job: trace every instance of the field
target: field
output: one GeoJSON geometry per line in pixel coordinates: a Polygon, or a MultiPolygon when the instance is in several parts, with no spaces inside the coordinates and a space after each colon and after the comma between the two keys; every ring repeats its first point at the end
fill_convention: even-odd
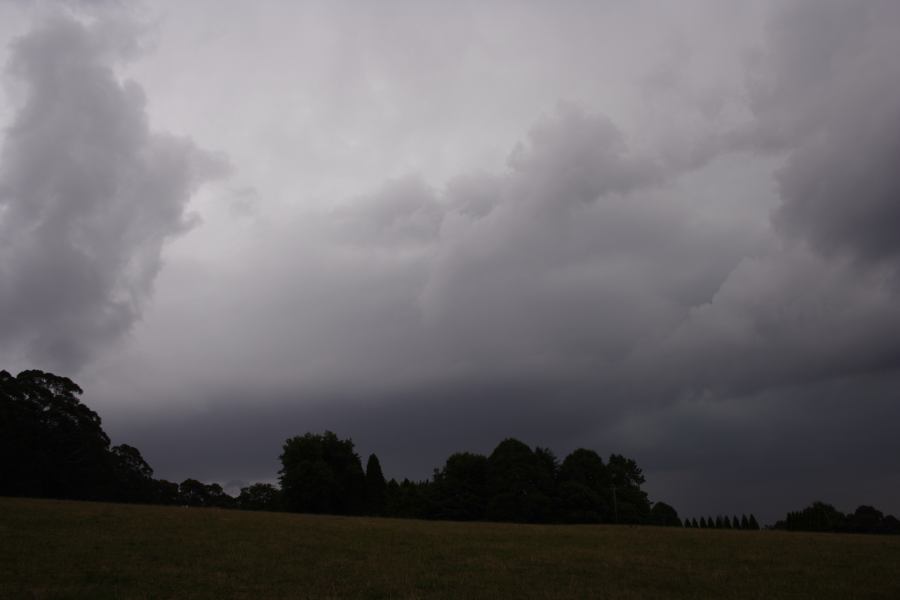
{"type": "Polygon", "coordinates": [[[617,526],[534,526],[484,523],[472,524],[302,515],[0,498],[0,597],[9,598],[551,598],[900,598],[900,537],[696,530],[617,526]]]}

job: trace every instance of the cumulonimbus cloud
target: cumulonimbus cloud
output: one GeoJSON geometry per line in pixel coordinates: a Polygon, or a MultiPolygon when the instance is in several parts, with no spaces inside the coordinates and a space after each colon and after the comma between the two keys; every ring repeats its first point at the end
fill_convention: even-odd
{"type": "Polygon", "coordinates": [[[900,236],[896,235],[900,218],[900,176],[896,167],[900,151],[900,90],[900,39],[895,32],[900,19],[900,4],[886,0],[873,0],[857,3],[829,0],[805,0],[786,4],[771,22],[769,44],[750,86],[755,136],[758,147],[787,153],[787,160],[777,175],[783,202],[774,216],[774,223],[785,236],[803,240],[823,254],[851,256],[866,262],[896,261],[900,252],[900,236]]]}
{"type": "Polygon", "coordinates": [[[118,78],[113,67],[130,49],[120,43],[128,38],[106,23],[85,24],[71,18],[54,17],[16,41],[6,73],[19,105],[0,149],[0,340],[8,348],[20,348],[31,363],[72,372],[85,362],[97,347],[120,337],[140,315],[161,264],[163,242],[192,226],[185,207],[193,192],[205,181],[226,171],[224,159],[197,148],[189,139],[150,131],[143,92],[136,83],[118,78]]]}

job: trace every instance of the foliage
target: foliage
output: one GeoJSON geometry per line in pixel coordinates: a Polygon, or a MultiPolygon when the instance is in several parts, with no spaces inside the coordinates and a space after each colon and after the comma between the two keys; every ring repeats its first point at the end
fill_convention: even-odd
{"type": "Polygon", "coordinates": [[[648,524],[660,526],[665,526],[682,527],[682,522],[678,515],[677,511],[671,506],[663,502],[656,502],[651,509],[647,520],[648,524]]]}
{"type": "Polygon", "coordinates": [[[647,495],[640,487],[645,481],[642,471],[633,460],[618,454],[611,454],[607,466],[611,482],[614,517],[614,522],[621,523],[640,523],[646,519],[650,511],[650,503],[647,495]]]}
{"type": "Polygon", "coordinates": [[[70,379],[41,371],[22,371],[15,377],[5,371],[0,372],[0,495],[43,497],[207,506],[230,506],[231,500],[216,483],[210,486],[191,480],[182,485],[186,494],[175,483],[153,480],[153,470],[136,447],[125,444],[110,447],[110,440],[102,427],[100,417],[80,401],[81,388],[70,379]]]}
{"type": "Polygon", "coordinates": [[[782,529],[793,531],[839,532],[893,534],[900,533],[900,522],[892,515],[885,516],[882,512],[870,506],[860,506],[851,514],[844,514],[831,505],[818,501],[800,511],[789,512],[784,520],[779,521],[774,525],[774,529],[782,529]]]}
{"type": "Polygon", "coordinates": [[[240,492],[236,500],[237,508],[244,510],[271,511],[277,511],[282,510],[283,504],[281,490],[271,484],[263,483],[258,483],[241,488],[240,492]]]}
{"type": "MultiPolygon", "coordinates": [[[[514,438],[503,439],[489,456],[465,452],[453,453],[429,481],[386,481],[377,455],[370,454],[364,471],[351,439],[341,440],[331,431],[286,439],[281,456],[280,489],[262,482],[243,488],[235,500],[220,485],[187,478],[179,484],[153,478],[153,470],[137,448],[123,443],[112,447],[98,415],[80,402],[81,388],[70,379],[32,369],[15,376],[0,370],[0,495],[30,496],[256,510],[371,515],[468,521],[490,520],[532,523],[630,523],[705,529],[759,530],[755,515],[703,517],[681,521],[675,508],[663,502],[651,503],[641,486],[645,483],[643,472],[633,459],[612,453],[606,463],[595,451],[578,447],[560,463],[549,448],[533,448],[514,438]]],[[[790,513],[774,527],[785,530],[900,534],[900,521],[866,504],[847,515],[827,504],[817,501],[805,509],[790,513]]]]}
{"type": "Polygon", "coordinates": [[[279,472],[286,510],[299,512],[342,514],[362,514],[364,506],[365,478],[359,456],[355,453],[352,440],[340,440],[333,432],[327,431],[323,435],[307,434],[290,438],[284,444],[281,458],[282,468],[279,472]]]}
{"type": "Polygon", "coordinates": [[[115,481],[109,449],[110,440],[102,429],[100,417],[81,403],[77,397],[83,392],[71,379],[32,369],[13,377],[7,371],[0,371],[0,468],[4,475],[0,481],[0,494],[89,499],[108,498],[115,481]]]}
{"type": "Polygon", "coordinates": [[[385,514],[387,498],[387,484],[378,458],[375,454],[371,454],[368,459],[365,474],[365,496],[366,514],[377,516],[385,514]]]}
{"type": "Polygon", "coordinates": [[[485,517],[488,503],[488,459],[482,455],[464,452],[451,455],[441,470],[435,472],[431,489],[431,517],[440,519],[459,520],[480,520],[485,517]]]}

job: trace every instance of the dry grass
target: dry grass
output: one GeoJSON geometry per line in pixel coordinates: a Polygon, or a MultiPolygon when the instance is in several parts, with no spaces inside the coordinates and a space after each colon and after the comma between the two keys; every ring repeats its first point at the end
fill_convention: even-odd
{"type": "Polygon", "coordinates": [[[0,498],[0,598],[430,598],[900,598],[900,537],[695,530],[616,526],[535,526],[500,524],[475,524],[281,514],[0,498]]]}

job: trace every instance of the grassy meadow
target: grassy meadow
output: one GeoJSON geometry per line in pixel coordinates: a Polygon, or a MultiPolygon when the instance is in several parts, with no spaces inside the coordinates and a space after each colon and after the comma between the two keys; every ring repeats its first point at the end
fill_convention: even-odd
{"type": "Polygon", "coordinates": [[[900,598],[900,537],[801,533],[692,530],[620,526],[541,526],[358,518],[0,498],[0,598],[495,598],[900,598]]]}

